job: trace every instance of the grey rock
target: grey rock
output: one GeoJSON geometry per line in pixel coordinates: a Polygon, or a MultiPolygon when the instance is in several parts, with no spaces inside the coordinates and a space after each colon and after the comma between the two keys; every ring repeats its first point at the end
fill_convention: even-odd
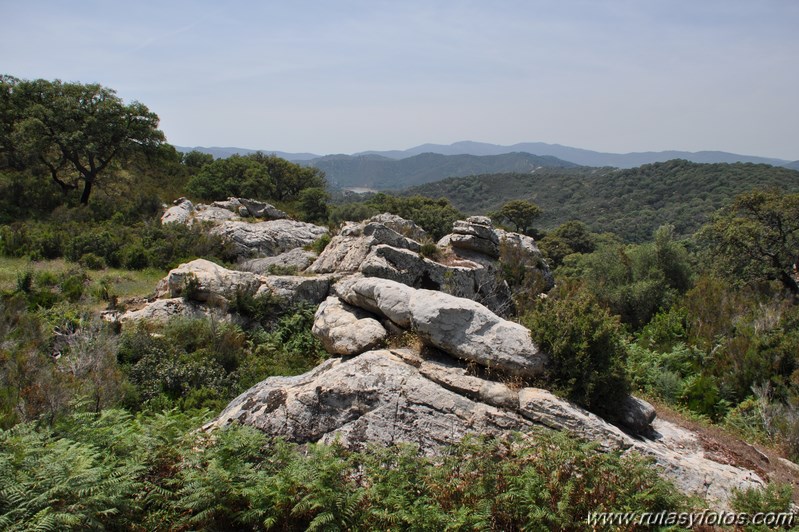
{"type": "MultiPolygon", "coordinates": [[[[375,219],[385,219],[385,215],[380,215],[367,221],[358,223],[352,222],[345,222],[340,229],[339,234],[334,237],[317,259],[307,270],[312,273],[357,272],[374,246],[383,244],[398,248],[419,251],[421,246],[418,242],[406,237],[375,219]]],[[[401,229],[400,222],[393,220],[392,225],[401,229]]]]}
{"type": "Polygon", "coordinates": [[[464,221],[460,220],[453,223],[453,233],[450,235],[449,244],[454,247],[473,251],[487,255],[493,258],[499,258],[499,238],[489,219],[485,217],[481,217],[473,216],[464,221]]]}
{"type": "Polygon", "coordinates": [[[252,199],[238,198],[239,203],[246,208],[249,215],[256,218],[264,218],[269,220],[284,219],[289,217],[285,212],[278,209],[271,204],[252,199]]]}
{"type": "Polygon", "coordinates": [[[383,225],[409,239],[420,242],[427,237],[427,233],[413,221],[407,220],[397,215],[388,213],[384,213],[375,216],[370,219],[371,222],[375,222],[383,225]]]}
{"type": "Polygon", "coordinates": [[[118,317],[118,322],[124,325],[131,322],[143,321],[164,323],[176,317],[195,319],[204,318],[211,318],[218,321],[240,323],[241,321],[235,316],[220,310],[186,301],[182,298],[158,299],[147,304],[143,308],[125,312],[118,317]]]}
{"type": "Polygon", "coordinates": [[[293,270],[297,272],[302,272],[310,266],[318,255],[312,251],[308,251],[301,248],[296,248],[272,257],[264,257],[246,260],[238,265],[236,269],[261,274],[267,274],[276,270],[280,271],[293,270]]]}
{"type": "Polygon", "coordinates": [[[634,433],[641,433],[649,429],[656,416],[656,411],[652,405],[642,399],[629,395],[624,400],[619,407],[619,422],[634,433]]]}
{"type": "Polygon", "coordinates": [[[586,411],[574,404],[556,396],[549,391],[537,388],[524,388],[519,393],[519,411],[521,415],[530,420],[556,430],[567,430],[585,439],[599,443],[605,449],[631,448],[632,440],[622,431],[594,414],[586,411]]]}
{"type": "Polygon", "coordinates": [[[274,256],[290,250],[310,244],[328,232],[327,228],[308,223],[291,220],[282,219],[276,220],[252,223],[237,221],[224,221],[213,228],[210,233],[220,235],[223,240],[231,244],[238,255],[242,257],[263,256],[274,256]]]}
{"type": "Polygon", "coordinates": [[[428,453],[444,444],[455,443],[469,433],[490,435],[523,428],[529,424],[520,415],[471,400],[436,384],[423,376],[418,370],[387,350],[371,351],[350,359],[330,359],[308,373],[295,377],[272,377],[258,384],[234,400],[206,429],[223,426],[232,422],[241,422],[258,428],[273,436],[281,436],[296,442],[332,442],[336,440],[355,449],[367,441],[385,445],[402,442],[416,443],[428,453]]]}
{"type": "Polygon", "coordinates": [[[335,297],[328,297],[318,308],[314,318],[312,334],[319,339],[328,353],[336,355],[356,355],[374,348],[384,341],[388,334],[385,328],[367,312],[344,303],[335,297]]]}
{"type": "Polygon", "coordinates": [[[547,358],[531,340],[529,330],[520,325],[501,318],[479,303],[439,292],[421,289],[415,289],[393,281],[374,278],[361,278],[340,282],[333,288],[340,298],[350,304],[388,318],[400,327],[415,331],[428,343],[455,357],[471,361],[491,369],[510,374],[528,377],[540,375],[544,370],[547,358]]]}
{"type": "Polygon", "coordinates": [[[412,251],[384,245],[373,246],[368,255],[361,264],[359,270],[364,276],[387,279],[402,283],[412,287],[441,291],[454,296],[475,300],[499,315],[503,315],[512,308],[511,294],[507,284],[496,269],[495,264],[481,264],[470,261],[462,261],[451,266],[442,264],[423,257],[412,251]]]}
{"type": "Polygon", "coordinates": [[[160,283],[157,292],[160,297],[166,296],[172,298],[184,296],[194,301],[206,303],[210,305],[224,307],[239,294],[248,295],[254,295],[263,282],[263,278],[255,274],[230,270],[204,259],[197,259],[172,270],[160,283]],[[191,282],[193,285],[191,292],[187,292],[191,282]]]}
{"type": "Polygon", "coordinates": [[[603,449],[651,456],[662,471],[682,492],[703,497],[720,509],[727,509],[733,488],[761,487],[764,482],[752,471],[714,461],[706,456],[697,437],[688,431],[659,419],[654,420],[650,437],[634,438],[598,417],[544,390],[526,387],[517,392],[500,383],[473,377],[452,361],[427,359],[408,349],[370,351],[350,359],[332,358],[305,374],[294,377],[272,377],[256,385],[231,402],[218,417],[204,428],[209,430],[237,422],[256,427],[272,436],[280,436],[297,443],[338,441],[354,449],[371,442],[386,445],[403,442],[416,443],[426,454],[434,454],[444,445],[458,442],[467,434],[501,435],[517,430],[532,439],[542,427],[570,432],[575,437],[597,442],[603,449]]]}
{"type": "Polygon", "coordinates": [[[174,205],[165,211],[161,218],[161,224],[174,223],[179,223],[184,224],[188,223],[194,209],[192,202],[185,198],[180,198],[174,202],[174,205]]]}
{"type": "Polygon", "coordinates": [[[332,283],[337,279],[335,275],[300,276],[282,275],[269,275],[261,278],[262,283],[255,294],[255,298],[266,297],[273,297],[285,305],[290,306],[302,304],[318,305],[327,298],[332,283]]]}

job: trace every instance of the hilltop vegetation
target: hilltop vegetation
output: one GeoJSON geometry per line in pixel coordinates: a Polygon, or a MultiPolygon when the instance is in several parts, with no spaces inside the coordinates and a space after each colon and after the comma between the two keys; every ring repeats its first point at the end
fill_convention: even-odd
{"type": "Polygon", "coordinates": [[[539,223],[542,228],[553,228],[569,220],[580,220],[597,232],[612,232],[628,242],[642,242],[650,238],[656,228],[664,224],[674,225],[677,235],[688,236],[708,221],[710,214],[728,203],[738,194],[755,189],[775,188],[787,192],[799,192],[799,172],[785,168],[744,163],[726,164],[701,164],[678,160],[625,170],[606,168],[540,169],[533,173],[483,175],[449,179],[412,188],[404,193],[449,199],[455,207],[468,214],[479,214],[495,210],[510,199],[531,199],[543,210],[539,223]]]}

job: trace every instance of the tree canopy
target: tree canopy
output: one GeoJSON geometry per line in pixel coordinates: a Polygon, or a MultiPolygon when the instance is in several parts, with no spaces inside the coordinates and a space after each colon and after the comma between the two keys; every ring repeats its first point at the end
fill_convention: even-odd
{"type": "Polygon", "coordinates": [[[260,199],[269,199],[281,201],[293,201],[298,199],[300,192],[307,188],[325,188],[326,184],[324,173],[315,168],[301,166],[274,155],[267,155],[261,152],[244,156],[236,155],[204,164],[199,171],[188,183],[187,190],[198,198],[208,200],[220,200],[232,196],[241,196],[260,199]]]}
{"type": "Polygon", "coordinates": [[[777,280],[795,297],[799,297],[799,288],[795,271],[799,258],[799,194],[785,194],[773,190],[769,191],[755,191],[739,195],[730,206],[718,212],[711,223],[706,225],[700,233],[700,239],[707,244],[718,269],[743,281],[777,280]]]}
{"type": "Polygon", "coordinates": [[[527,200],[512,200],[503,204],[498,211],[489,214],[491,217],[514,225],[516,232],[528,234],[533,228],[533,223],[541,216],[541,210],[539,206],[527,200]]]}
{"type": "Polygon", "coordinates": [[[64,193],[78,189],[82,182],[80,202],[87,205],[93,188],[103,176],[110,174],[115,165],[134,153],[159,146],[164,140],[164,134],[158,128],[158,116],[136,100],[126,106],[113,90],[97,84],[66,83],[59,80],[21,80],[8,76],[0,76],[0,166],[19,170],[28,169],[47,172],[64,193]]]}

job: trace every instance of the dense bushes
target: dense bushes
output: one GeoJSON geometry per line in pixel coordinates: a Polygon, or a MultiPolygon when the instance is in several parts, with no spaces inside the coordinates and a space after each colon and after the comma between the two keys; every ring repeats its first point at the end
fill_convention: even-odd
{"type": "Polygon", "coordinates": [[[135,416],[116,410],[108,410],[99,415],[76,415],[63,419],[53,430],[26,423],[0,434],[0,527],[117,528],[122,523],[136,523],[146,529],[241,530],[290,529],[452,529],[508,530],[534,526],[549,529],[580,529],[590,511],[666,511],[684,509],[685,501],[640,457],[596,452],[595,448],[561,434],[540,433],[533,439],[468,439],[435,458],[423,457],[414,446],[406,445],[350,451],[339,446],[311,445],[304,447],[271,440],[253,428],[232,427],[209,434],[191,430],[204,422],[202,415],[190,417],[173,411],[135,416]]]}
{"type": "Polygon", "coordinates": [[[125,226],[118,218],[102,222],[81,222],[69,219],[60,224],[31,222],[0,227],[0,254],[13,257],[28,257],[32,260],[52,259],[62,257],[81,264],[90,269],[109,267],[137,270],[149,267],[167,269],[197,257],[227,261],[233,259],[233,254],[218,236],[211,235],[202,227],[179,224],[139,223],[125,226]]]}
{"type": "Polygon", "coordinates": [[[583,288],[577,285],[562,285],[546,299],[541,300],[533,310],[523,317],[522,322],[531,330],[533,339],[550,358],[546,385],[553,387],[567,397],[591,410],[611,419],[618,411],[617,406],[626,396],[629,388],[625,365],[626,351],[622,329],[618,321],[583,288]]]}
{"type": "Polygon", "coordinates": [[[234,155],[224,159],[218,159],[200,167],[198,173],[189,180],[186,189],[193,196],[206,200],[222,200],[232,196],[266,200],[289,201],[297,200],[302,190],[310,188],[324,189],[326,185],[323,173],[315,168],[300,166],[278,157],[257,152],[246,156],[234,155]]]}
{"type": "Polygon", "coordinates": [[[429,233],[432,238],[436,240],[451,232],[454,221],[464,218],[462,214],[445,199],[436,200],[421,196],[404,197],[378,193],[361,202],[352,202],[334,206],[330,215],[330,222],[337,225],[346,220],[353,221],[360,221],[384,212],[392,213],[413,221],[429,233]]]}

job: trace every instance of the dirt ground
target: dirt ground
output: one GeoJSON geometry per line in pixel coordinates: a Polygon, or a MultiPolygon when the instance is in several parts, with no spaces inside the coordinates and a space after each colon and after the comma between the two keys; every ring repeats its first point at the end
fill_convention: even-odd
{"type": "Polygon", "coordinates": [[[766,481],[789,484],[793,487],[793,502],[799,505],[799,465],[786,459],[775,449],[760,445],[747,443],[724,429],[688,419],[665,404],[659,403],[653,403],[660,418],[690,430],[696,433],[708,457],[716,461],[749,469],[754,471],[766,481]]]}

